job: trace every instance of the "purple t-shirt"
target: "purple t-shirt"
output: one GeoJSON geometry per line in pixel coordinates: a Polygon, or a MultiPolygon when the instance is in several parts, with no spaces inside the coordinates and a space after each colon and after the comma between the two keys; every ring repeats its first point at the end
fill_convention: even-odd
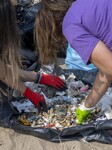
{"type": "Polygon", "coordinates": [[[89,60],[91,54],[93,50],[97,44],[100,39],[112,52],[112,0],[78,0],[74,2],[67,12],[64,18],[62,26],[63,32],[68,42],[69,42],[73,49],[75,49],[79,54],[82,58],[85,63],[87,64],[89,60]]]}

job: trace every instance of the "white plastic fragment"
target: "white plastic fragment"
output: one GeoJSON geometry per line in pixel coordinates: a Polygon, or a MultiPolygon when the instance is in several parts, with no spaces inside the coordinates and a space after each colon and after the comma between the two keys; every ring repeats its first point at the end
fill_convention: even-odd
{"type": "Polygon", "coordinates": [[[110,112],[108,111],[105,112],[105,117],[106,115],[107,119],[112,119],[112,109],[110,112]]]}

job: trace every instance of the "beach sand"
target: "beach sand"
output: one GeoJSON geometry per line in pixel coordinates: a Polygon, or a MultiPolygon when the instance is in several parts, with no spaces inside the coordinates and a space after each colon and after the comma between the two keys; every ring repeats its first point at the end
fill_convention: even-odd
{"type": "Polygon", "coordinates": [[[58,143],[54,143],[43,140],[36,137],[31,136],[17,133],[10,129],[7,129],[0,127],[0,150],[112,150],[112,146],[111,145],[103,144],[95,142],[91,142],[76,141],[62,142],[58,143]]]}

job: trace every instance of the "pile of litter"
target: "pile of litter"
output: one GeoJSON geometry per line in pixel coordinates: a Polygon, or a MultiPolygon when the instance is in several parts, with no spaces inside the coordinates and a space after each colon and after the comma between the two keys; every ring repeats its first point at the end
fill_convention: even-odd
{"type": "MultiPolygon", "coordinates": [[[[39,115],[37,110],[34,106],[28,99],[24,99],[24,98],[20,100],[12,101],[13,106],[17,108],[16,109],[22,114],[17,118],[25,125],[30,125],[33,127],[49,127],[62,129],[68,127],[70,127],[76,125],[76,122],[75,111],[78,105],[87,95],[89,91],[89,85],[85,85],[82,81],[77,81],[76,82],[75,77],[72,73],[66,80],[67,85],[68,89],[65,91],[59,91],[51,87],[46,87],[48,86],[33,83],[27,82],[26,84],[34,91],[44,95],[48,108],[48,112],[47,113],[43,112],[42,111],[39,115]]],[[[61,76],[61,78],[64,78],[64,76],[61,76]]]]}
{"type": "MultiPolygon", "coordinates": [[[[43,95],[46,101],[48,108],[48,112],[46,113],[44,112],[38,113],[38,111],[35,107],[28,99],[22,98],[19,96],[21,98],[16,98],[16,100],[12,101],[13,106],[17,109],[20,114],[17,119],[25,126],[38,127],[50,128],[62,130],[65,128],[73,127],[77,125],[76,122],[77,122],[75,113],[77,108],[80,104],[84,102],[91,89],[91,85],[86,84],[80,80],[76,80],[78,79],[73,75],[75,74],[70,74],[66,80],[64,74],[59,77],[66,81],[67,86],[68,90],[61,92],[51,87],[48,87],[44,85],[36,84],[31,82],[27,82],[26,85],[30,87],[33,91],[37,92],[43,95]]],[[[112,89],[110,86],[108,90],[106,93],[97,105],[95,109],[93,111],[89,120],[88,120],[83,124],[87,124],[96,120],[101,120],[112,119],[112,89]]],[[[50,73],[52,72],[48,72],[46,73],[50,73]]]]}

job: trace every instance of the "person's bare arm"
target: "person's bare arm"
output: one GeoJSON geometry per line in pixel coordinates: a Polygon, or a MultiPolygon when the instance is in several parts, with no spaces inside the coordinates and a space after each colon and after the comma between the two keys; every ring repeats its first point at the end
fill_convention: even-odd
{"type": "Polygon", "coordinates": [[[23,82],[29,82],[27,81],[31,82],[34,82],[36,78],[37,73],[32,71],[30,71],[20,70],[20,77],[23,82]]]}
{"type": "Polygon", "coordinates": [[[14,89],[17,89],[19,91],[34,104],[37,108],[40,113],[41,109],[43,111],[47,111],[47,107],[46,102],[43,95],[40,94],[36,92],[34,92],[28,87],[23,83],[25,82],[22,82],[20,77],[19,76],[18,85],[13,85],[15,84],[11,81],[13,81],[13,77],[11,69],[11,66],[9,65],[8,64],[6,68],[5,68],[2,62],[1,61],[0,76],[0,80],[5,83],[9,86],[14,89]],[[6,73],[5,69],[8,69],[7,70],[7,78],[3,78],[5,77],[5,73],[6,73]]]}
{"type": "Polygon", "coordinates": [[[85,106],[88,108],[95,106],[104,94],[111,83],[112,81],[112,54],[109,50],[105,45],[103,42],[99,41],[97,45],[93,51],[92,55],[91,56],[90,61],[98,67],[100,71],[99,72],[96,77],[94,84],[90,93],[87,98],[86,103],[85,101],[85,106]]]}
{"type": "Polygon", "coordinates": [[[112,79],[110,76],[103,74],[105,73],[99,72],[96,77],[95,80],[95,82],[94,83],[91,91],[87,98],[86,103],[85,101],[85,105],[87,108],[94,107],[105,93],[111,83],[111,79],[112,79]]]}
{"type": "Polygon", "coordinates": [[[7,65],[6,70],[7,68],[7,78],[4,77],[6,77],[5,72],[6,74],[5,68],[2,62],[0,61],[1,66],[0,69],[0,80],[6,84],[13,89],[16,89],[22,93],[24,93],[25,89],[26,89],[26,85],[21,81],[21,79],[18,80],[18,86],[17,86],[13,84],[13,80],[12,76],[13,78],[12,74],[11,67],[7,65]]]}

